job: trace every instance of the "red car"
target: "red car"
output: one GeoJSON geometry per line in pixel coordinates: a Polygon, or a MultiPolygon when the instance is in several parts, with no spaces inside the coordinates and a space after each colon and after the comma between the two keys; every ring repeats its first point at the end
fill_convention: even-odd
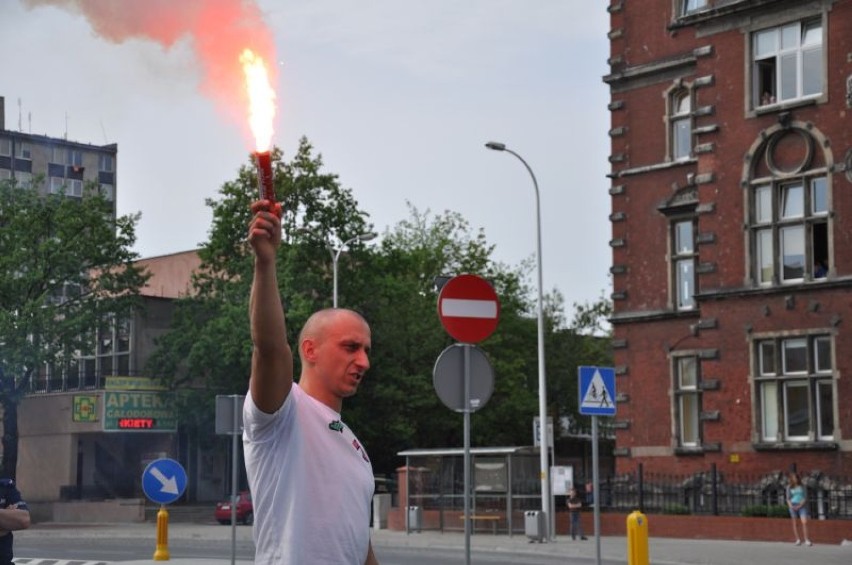
{"type": "MultiPolygon", "coordinates": [[[[237,495],[236,514],[237,523],[241,523],[247,525],[253,525],[253,506],[250,492],[246,491],[242,491],[237,495]]],[[[232,515],[230,497],[229,500],[216,503],[215,518],[220,524],[225,525],[230,524],[232,515]]]]}

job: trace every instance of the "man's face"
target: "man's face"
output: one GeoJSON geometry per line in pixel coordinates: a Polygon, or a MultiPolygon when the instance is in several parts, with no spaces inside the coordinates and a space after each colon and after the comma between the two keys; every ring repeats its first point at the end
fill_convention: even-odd
{"type": "Polygon", "coordinates": [[[354,315],[344,313],[325,327],[322,337],[316,341],[316,369],[325,386],[335,397],[344,398],[354,395],[370,364],[368,356],[371,345],[371,334],[368,326],[362,319],[354,315]]]}

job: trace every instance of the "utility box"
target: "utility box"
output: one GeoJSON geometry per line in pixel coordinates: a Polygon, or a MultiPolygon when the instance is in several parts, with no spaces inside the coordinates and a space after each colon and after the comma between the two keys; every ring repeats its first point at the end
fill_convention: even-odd
{"type": "Polygon", "coordinates": [[[542,542],[545,538],[545,534],[544,530],[545,526],[545,521],[544,512],[536,510],[525,512],[525,518],[524,522],[525,526],[525,535],[532,541],[542,542]]]}
{"type": "Polygon", "coordinates": [[[422,509],[418,506],[409,506],[407,509],[407,531],[415,531],[420,532],[422,528],[422,509]]]}
{"type": "Polygon", "coordinates": [[[374,494],[372,508],[373,528],[377,530],[387,528],[388,516],[391,505],[391,494],[389,493],[374,494]]]}

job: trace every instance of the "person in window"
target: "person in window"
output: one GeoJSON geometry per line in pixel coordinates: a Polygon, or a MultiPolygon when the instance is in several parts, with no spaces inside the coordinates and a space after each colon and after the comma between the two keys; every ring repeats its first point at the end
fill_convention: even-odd
{"type": "Polygon", "coordinates": [[[20,493],[16,487],[14,479],[2,478],[0,482],[0,565],[13,565],[13,536],[12,532],[29,528],[30,524],[30,515],[27,503],[23,501],[20,493]]]}
{"type": "Polygon", "coordinates": [[[815,279],[820,278],[825,278],[827,274],[827,268],[825,262],[821,260],[817,260],[814,265],[814,273],[813,275],[815,279]]]}
{"type": "Polygon", "coordinates": [[[583,505],[576,489],[572,487],[569,491],[567,502],[570,515],[570,531],[572,540],[575,540],[578,534],[581,540],[585,540],[588,538],[584,535],[580,518],[580,512],[583,505]]]}
{"type": "Polygon", "coordinates": [[[802,544],[802,539],[799,537],[797,525],[797,518],[801,521],[802,527],[802,531],[805,545],[811,546],[812,542],[809,539],[807,525],[808,520],[807,497],[806,488],[802,483],[797,473],[793,472],[789,474],[789,482],[786,491],[787,504],[789,508],[795,540],[794,544],[798,546],[802,544]]]}
{"type": "Polygon", "coordinates": [[[765,91],[761,97],[761,106],[773,104],[776,102],[775,96],[769,92],[765,91]]]}

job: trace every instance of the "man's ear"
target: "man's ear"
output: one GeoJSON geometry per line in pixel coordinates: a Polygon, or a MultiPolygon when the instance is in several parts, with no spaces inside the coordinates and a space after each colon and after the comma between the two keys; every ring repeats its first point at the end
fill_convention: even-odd
{"type": "Polygon", "coordinates": [[[303,360],[308,363],[314,363],[316,356],[316,351],[315,342],[312,338],[307,338],[302,341],[300,345],[301,351],[301,355],[303,360]]]}

